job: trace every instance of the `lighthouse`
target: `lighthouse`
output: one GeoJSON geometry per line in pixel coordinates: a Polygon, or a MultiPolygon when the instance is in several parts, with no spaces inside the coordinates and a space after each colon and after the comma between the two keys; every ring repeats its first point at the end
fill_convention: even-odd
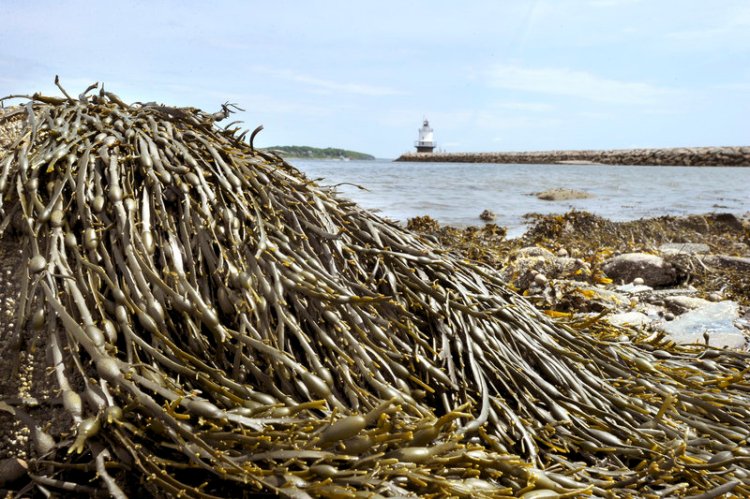
{"type": "Polygon", "coordinates": [[[431,128],[427,119],[425,119],[422,127],[418,130],[419,134],[418,139],[415,143],[415,146],[418,153],[432,153],[436,145],[433,138],[433,129],[431,128]]]}

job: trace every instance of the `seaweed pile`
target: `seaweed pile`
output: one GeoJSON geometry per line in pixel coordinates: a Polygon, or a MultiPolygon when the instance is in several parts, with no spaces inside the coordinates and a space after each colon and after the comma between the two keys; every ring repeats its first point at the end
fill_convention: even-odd
{"type": "MultiPolygon", "coordinates": [[[[665,243],[679,242],[706,243],[713,251],[732,254],[738,254],[734,248],[737,244],[750,242],[750,234],[737,217],[728,213],[711,213],[703,215],[690,215],[678,217],[666,216],[629,221],[614,222],[584,211],[573,210],[559,215],[530,214],[525,217],[532,223],[529,230],[523,237],[523,244],[549,244],[553,246],[566,246],[578,248],[583,252],[592,252],[602,247],[609,247],[632,250],[657,247],[665,243]]],[[[743,251],[745,244],[739,244],[743,251]]]]}
{"type": "Polygon", "coordinates": [[[294,497],[336,497],[422,495],[525,498],[638,495],[715,497],[723,493],[750,494],[750,403],[747,353],[697,346],[679,348],[656,339],[630,337],[622,331],[577,329],[551,322],[509,289],[496,274],[335,196],[274,155],[257,150],[236,125],[216,126],[233,110],[229,104],[216,113],[150,104],[129,104],[94,85],[76,98],[33,95],[19,112],[25,115],[24,129],[0,164],[0,236],[19,231],[27,269],[18,303],[17,334],[44,331],[50,372],[55,376],[70,429],[54,435],[18,406],[3,400],[0,406],[31,428],[32,459],[22,492],[211,497],[265,492],[294,497]]]}
{"type": "MultiPolygon", "coordinates": [[[[750,246],[750,226],[730,213],[715,213],[677,217],[667,216],[631,221],[613,222],[587,212],[571,211],[561,215],[529,215],[532,224],[529,230],[517,243],[517,247],[538,245],[549,248],[553,251],[564,248],[574,251],[590,264],[595,275],[599,273],[604,256],[617,251],[658,253],[661,245],[669,243],[702,243],[714,254],[745,257],[750,246]]],[[[750,305],[750,276],[746,266],[712,265],[710,260],[685,254],[669,257],[677,272],[678,282],[690,284],[705,296],[721,288],[723,296],[745,305],[750,305]]]]}
{"type": "Polygon", "coordinates": [[[628,221],[612,221],[585,211],[573,210],[560,214],[529,214],[525,216],[529,224],[528,230],[519,238],[505,238],[506,230],[493,224],[461,228],[442,225],[427,215],[409,219],[405,227],[459,253],[464,257],[503,272],[523,248],[540,247],[555,253],[574,256],[589,266],[591,271],[574,275],[576,280],[584,280],[598,285],[604,275],[603,265],[606,259],[617,253],[640,252],[660,254],[662,245],[678,243],[705,244],[710,254],[721,255],[726,263],[688,254],[670,255],[669,260],[676,270],[676,284],[692,286],[705,297],[721,289],[722,295],[745,306],[750,305],[750,275],[746,264],[737,265],[724,256],[746,258],[750,247],[750,223],[728,213],[710,213],[701,215],[665,216],[628,221]]]}

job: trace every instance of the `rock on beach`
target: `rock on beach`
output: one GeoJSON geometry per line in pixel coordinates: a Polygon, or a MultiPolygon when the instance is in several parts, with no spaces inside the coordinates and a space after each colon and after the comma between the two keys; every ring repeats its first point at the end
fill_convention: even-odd
{"type": "MultiPolygon", "coordinates": [[[[714,214],[676,218],[667,217],[629,222],[610,222],[582,212],[571,212],[565,215],[540,216],[527,234],[517,241],[472,241],[472,249],[479,245],[486,253],[474,252],[498,269],[502,278],[537,307],[552,317],[592,320],[597,317],[613,326],[631,330],[628,334],[661,336],[681,344],[694,344],[741,349],[750,349],[750,311],[748,299],[750,288],[750,247],[745,243],[750,225],[744,220],[738,223],[733,215],[714,214]]],[[[479,233],[466,231],[462,237],[479,233]]]]}
{"type": "Polygon", "coordinates": [[[733,323],[739,319],[738,304],[730,301],[721,301],[716,303],[709,303],[684,313],[672,321],[664,324],[662,328],[668,335],[678,343],[683,344],[701,343],[705,342],[709,345],[717,347],[744,348],[747,343],[747,337],[733,323]]]}
{"type": "Polygon", "coordinates": [[[629,283],[638,278],[642,278],[645,285],[653,287],[670,285],[675,283],[677,274],[675,268],[669,263],[659,256],[645,253],[627,253],[614,257],[603,264],[603,271],[611,278],[617,282],[629,283]]]}
{"type": "Polygon", "coordinates": [[[539,200],[557,201],[561,201],[579,199],[586,199],[594,197],[593,195],[587,192],[566,188],[553,188],[534,194],[539,200]]]}
{"type": "Polygon", "coordinates": [[[555,255],[547,249],[534,246],[519,249],[513,258],[501,272],[502,277],[519,289],[527,289],[534,283],[542,287],[550,279],[558,279],[562,278],[573,279],[585,279],[590,273],[590,266],[581,260],[569,257],[560,257],[555,255]]]}
{"type": "Polygon", "coordinates": [[[490,222],[495,221],[496,217],[496,214],[490,210],[489,209],[485,209],[479,216],[480,219],[486,222],[490,222]]]}
{"type": "Polygon", "coordinates": [[[665,243],[659,247],[659,252],[665,255],[673,255],[684,254],[691,255],[706,254],[710,252],[710,249],[708,245],[701,243],[665,243]]]}

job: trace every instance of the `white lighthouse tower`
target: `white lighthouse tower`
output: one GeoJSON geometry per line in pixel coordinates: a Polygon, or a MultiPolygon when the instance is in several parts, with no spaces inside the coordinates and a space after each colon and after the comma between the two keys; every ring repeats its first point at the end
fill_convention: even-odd
{"type": "Polygon", "coordinates": [[[436,147],[433,136],[433,129],[429,125],[428,119],[425,119],[422,127],[418,130],[419,134],[419,137],[415,144],[416,149],[418,153],[432,153],[434,148],[436,147]]]}

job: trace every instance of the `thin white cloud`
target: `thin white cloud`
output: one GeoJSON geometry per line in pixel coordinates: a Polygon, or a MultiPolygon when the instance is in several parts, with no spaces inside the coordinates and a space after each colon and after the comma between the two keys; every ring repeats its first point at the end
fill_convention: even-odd
{"type": "MultiPolygon", "coordinates": [[[[446,128],[454,130],[468,130],[473,129],[487,131],[498,131],[511,129],[548,127],[561,125],[566,121],[561,118],[554,116],[509,115],[498,110],[483,109],[476,110],[433,111],[426,115],[437,135],[440,136],[446,128]]],[[[420,110],[400,108],[384,112],[378,116],[378,121],[382,126],[399,128],[407,124],[413,124],[415,132],[421,122],[421,117],[425,115],[420,110]]]]}
{"type": "Polygon", "coordinates": [[[728,40],[736,44],[740,41],[747,41],[750,37],[750,7],[746,5],[740,5],[733,9],[727,10],[721,18],[710,25],[695,29],[675,31],[666,33],[665,37],[680,43],[694,42],[698,46],[710,46],[726,44],[728,40]]]}
{"type": "Polygon", "coordinates": [[[264,115],[273,116],[281,114],[289,114],[298,116],[329,117],[334,115],[334,111],[326,106],[315,105],[288,99],[282,99],[269,95],[262,95],[237,93],[228,96],[233,102],[237,102],[250,116],[259,115],[264,115]]]}
{"type": "Polygon", "coordinates": [[[678,90],[655,86],[647,83],[616,80],[602,77],[593,73],[564,68],[530,68],[512,65],[498,65],[489,70],[489,84],[494,87],[553,95],[569,96],[593,101],[628,105],[637,104],[652,104],[678,92],[678,90]]]}
{"type": "Polygon", "coordinates": [[[714,87],[718,90],[728,91],[735,92],[741,92],[750,94],[750,82],[736,82],[734,83],[719,84],[714,87]]]}
{"type": "Polygon", "coordinates": [[[715,41],[717,38],[725,36],[733,31],[732,27],[727,26],[723,27],[716,27],[701,29],[680,31],[668,33],[664,36],[667,38],[679,42],[696,42],[715,41]]]}
{"type": "Polygon", "coordinates": [[[596,7],[616,7],[630,5],[639,3],[643,0],[590,0],[589,5],[596,7]]]}
{"type": "Polygon", "coordinates": [[[559,127],[565,123],[565,120],[559,117],[551,116],[546,117],[520,116],[505,116],[494,113],[490,113],[480,112],[477,117],[477,128],[496,131],[526,129],[537,130],[545,128],[559,127]]]}
{"type": "Polygon", "coordinates": [[[327,92],[341,92],[366,96],[380,96],[399,95],[404,93],[395,89],[388,87],[357,83],[346,82],[342,82],[319,78],[294,71],[285,69],[276,69],[264,67],[253,67],[254,71],[285,80],[304,84],[315,89],[327,92]]]}
{"type": "Polygon", "coordinates": [[[500,101],[493,104],[495,108],[524,111],[537,112],[545,112],[554,110],[555,106],[546,103],[519,101],[500,101]]]}

